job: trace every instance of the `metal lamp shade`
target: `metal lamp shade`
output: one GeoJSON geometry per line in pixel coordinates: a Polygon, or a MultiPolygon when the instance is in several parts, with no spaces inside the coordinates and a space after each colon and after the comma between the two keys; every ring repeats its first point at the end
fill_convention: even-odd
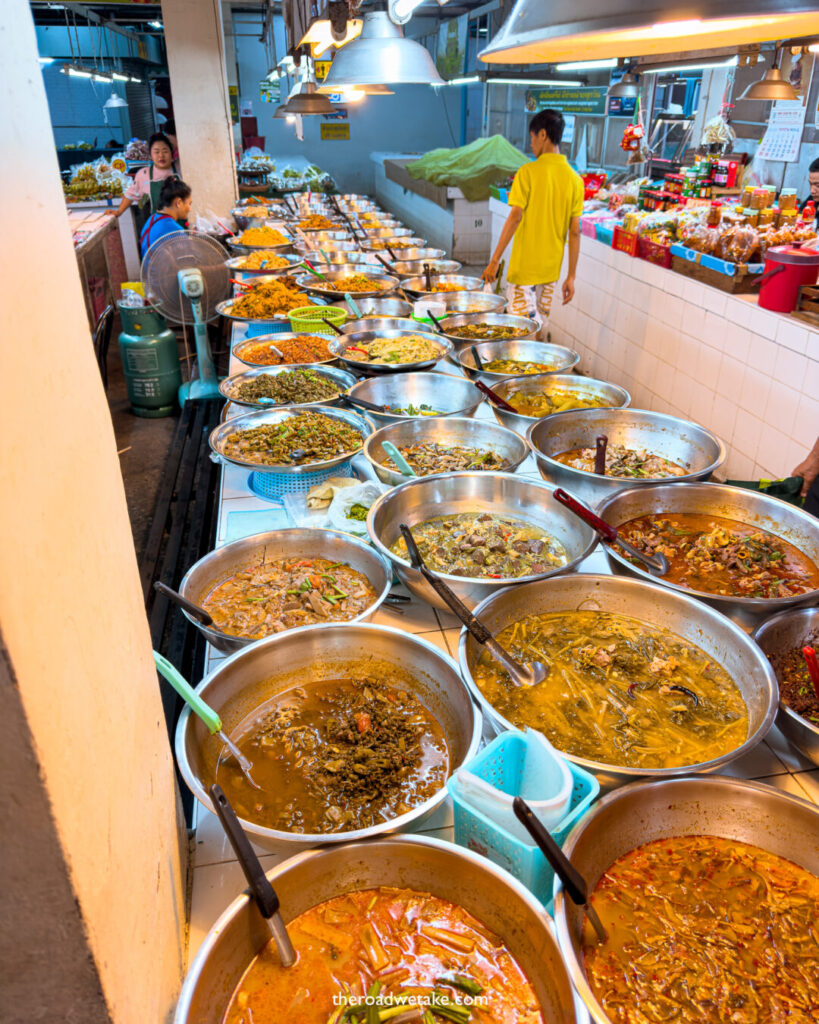
{"type": "Polygon", "coordinates": [[[326,96],[318,92],[315,82],[308,81],[303,84],[301,91],[292,96],[284,106],[285,114],[314,115],[320,115],[333,114],[336,109],[326,96]]]}
{"type": "Polygon", "coordinates": [[[123,108],[128,106],[127,101],[116,93],[112,93],[108,100],[104,104],[104,109],[123,108]]]}
{"type": "Polygon", "coordinates": [[[325,87],[348,87],[371,84],[444,84],[428,51],[417,42],[404,38],[401,28],[391,22],[386,12],[378,11],[365,14],[362,32],[359,38],[346,46],[336,54],[324,82],[325,87]]]}
{"type": "Polygon", "coordinates": [[[730,3],[714,3],[709,0],[653,0],[649,5],[643,0],[611,0],[602,6],[598,0],[517,0],[510,14],[490,44],[478,54],[484,63],[526,64],[685,52],[726,47],[735,50],[738,46],[765,41],[816,35],[818,1],[814,0],[734,0],[730,3]]]}
{"type": "Polygon", "coordinates": [[[783,100],[793,100],[798,98],[797,94],[789,82],[783,79],[779,68],[771,68],[766,71],[762,79],[748,86],[741,96],[741,100],[762,100],[766,101],[783,100]]]}
{"type": "Polygon", "coordinates": [[[639,83],[632,73],[626,72],[623,77],[608,90],[607,97],[633,98],[639,96],[639,83]]]}

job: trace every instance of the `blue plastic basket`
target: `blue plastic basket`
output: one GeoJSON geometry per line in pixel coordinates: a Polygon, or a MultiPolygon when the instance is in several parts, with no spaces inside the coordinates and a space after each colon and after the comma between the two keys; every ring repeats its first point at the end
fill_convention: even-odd
{"type": "Polygon", "coordinates": [[[325,481],[333,476],[350,477],[354,475],[351,460],[329,468],[307,473],[251,472],[249,479],[249,487],[258,496],[282,505],[284,495],[309,491],[312,487],[325,481]]]}
{"type": "MultiPolygon", "coordinates": [[[[454,804],[454,828],[455,842],[486,857],[508,871],[521,882],[551,911],[554,872],[539,848],[525,844],[461,799],[451,778],[446,784],[454,804]]],[[[510,795],[515,793],[514,786],[521,773],[520,761],[523,753],[523,733],[506,730],[461,767],[510,795]]],[[[599,794],[599,782],[590,774],[568,761],[574,784],[569,812],[551,833],[558,844],[562,844],[572,827],[599,794]]]]}
{"type": "Polygon", "coordinates": [[[240,340],[246,340],[250,338],[269,334],[286,333],[291,331],[290,323],[288,319],[276,320],[249,322],[246,335],[240,340]]]}
{"type": "Polygon", "coordinates": [[[602,223],[596,223],[595,228],[596,240],[606,245],[611,246],[613,241],[613,228],[609,225],[602,223]]]}

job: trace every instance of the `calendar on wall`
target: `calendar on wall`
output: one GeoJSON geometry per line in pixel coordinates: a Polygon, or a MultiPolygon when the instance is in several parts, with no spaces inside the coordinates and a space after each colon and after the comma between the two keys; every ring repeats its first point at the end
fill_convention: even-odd
{"type": "Polygon", "coordinates": [[[798,159],[806,113],[806,106],[799,100],[781,100],[773,102],[770,120],[756,155],[760,159],[786,161],[794,161],[798,159]]]}

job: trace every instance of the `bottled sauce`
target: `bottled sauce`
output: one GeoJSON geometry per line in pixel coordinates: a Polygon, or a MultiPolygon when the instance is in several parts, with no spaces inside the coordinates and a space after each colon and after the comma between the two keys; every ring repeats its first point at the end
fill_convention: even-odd
{"type": "Polygon", "coordinates": [[[717,227],[720,225],[722,216],[722,203],[718,201],[712,201],[709,208],[706,222],[708,227],[717,227]]]}
{"type": "Polygon", "coordinates": [[[797,208],[797,194],[796,189],[789,188],[787,189],[782,189],[779,198],[779,206],[780,210],[793,210],[797,208]]]}

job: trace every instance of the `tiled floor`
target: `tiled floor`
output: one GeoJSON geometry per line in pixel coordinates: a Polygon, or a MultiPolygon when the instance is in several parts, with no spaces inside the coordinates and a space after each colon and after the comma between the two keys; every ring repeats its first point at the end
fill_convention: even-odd
{"type": "MultiPolygon", "coordinates": [[[[198,806],[190,929],[190,957],[195,954],[207,932],[233,899],[245,888],[245,882],[214,815],[198,806]]],[[[755,779],[819,804],[819,770],[795,751],[775,728],[765,741],[743,758],[729,766],[725,774],[742,778],[755,779]]],[[[386,607],[372,620],[423,635],[456,660],[460,630],[456,619],[415,600],[400,611],[386,607]]],[[[222,475],[222,498],[219,539],[223,541],[228,511],[269,510],[275,506],[251,494],[247,485],[248,474],[233,467],[224,467],[222,475]]],[[[448,801],[420,828],[425,833],[453,842],[451,806],[448,801]]],[[[580,571],[588,573],[609,573],[607,562],[602,550],[597,549],[580,565],[580,571]]],[[[299,850],[291,845],[277,852],[259,851],[267,869],[299,850]]],[[[519,469],[519,473],[533,480],[541,480],[531,457],[519,469]]],[[[492,412],[484,405],[477,412],[479,418],[492,418],[492,412]]],[[[449,364],[438,366],[442,372],[456,372],[449,364]]],[[[233,359],[231,373],[242,367],[233,359]]],[[[209,661],[214,666],[221,658],[215,654],[209,661]]]]}

